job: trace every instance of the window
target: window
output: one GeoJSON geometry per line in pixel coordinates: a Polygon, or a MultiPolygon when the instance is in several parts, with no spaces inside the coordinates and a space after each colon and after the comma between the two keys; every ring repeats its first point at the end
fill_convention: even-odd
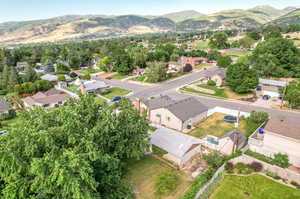
{"type": "Polygon", "coordinates": [[[61,101],[58,102],[59,106],[60,105],[64,103],[61,101]]]}
{"type": "Polygon", "coordinates": [[[157,112],[156,117],[160,117],[162,116],[158,113],[157,112]]]}
{"type": "Polygon", "coordinates": [[[171,121],[171,119],[168,115],[166,118],[167,121],[171,121]]]}
{"type": "Polygon", "coordinates": [[[49,104],[44,104],[43,107],[46,108],[50,106],[49,104]]]}

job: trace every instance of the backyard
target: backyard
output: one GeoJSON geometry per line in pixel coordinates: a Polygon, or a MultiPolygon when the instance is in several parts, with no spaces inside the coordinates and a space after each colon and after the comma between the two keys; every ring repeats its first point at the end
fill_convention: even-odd
{"type": "MultiPolygon", "coordinates": [[[[189,133],[191,135],[198,138],[203,138],[208,135],[211,135],[216,137],[220,137],[233,130],[234,130],[234,123],[231,123],[224,121],[223,117],[224,119],[225,114],[219,113],[215,113],[202,122],[196,125],[194,129],[189,133]]],[[[244,119],[240,119],[239,121],[239,125],[238,129],[242,132],[246,132],[246,120],[244,119]]]]}
{"type": "Polygon", "coordinates": [[[116,87],[114,87],[107,89],[107,91],[102,93],[101,92],[101,96],[102,96],[106,98],[111,99],[118,96],[124,96],[130,93],[131,91],[124,89],[116,87]]]}
{"type": "Polygon", "coordinates": [[[300,190],[295,189],[282,184],[280,184],[268,178],[258,174],[254,174],[249,176],[243,176],[227,175],[219,187],[215,191],[211,196],[210,199],[293,199],[300,198],[300,190]]]}
{"type": "Polygon", "coordinates": [[[160,197],[155,193],[155,186],[156,178],[163,173],[168,172],[175,172],[178,177],[178,185],[174,192],[167,196],[162,197],[160,198],[166,199],[175,199],[179,198],[184,195],[185,192],[189,187],[191,183],[191,180],[187,174],[171,168],[150,156],[146,156],[140,160],[136,161],[129,161],[127,167],[127,178],[133,185],[135,194],[137,199],[156,199],[160,197]]]}

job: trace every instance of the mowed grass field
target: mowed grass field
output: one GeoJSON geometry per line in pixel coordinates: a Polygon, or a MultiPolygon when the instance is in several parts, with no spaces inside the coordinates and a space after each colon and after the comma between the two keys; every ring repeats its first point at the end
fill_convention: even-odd
{"type": "Polygon", "coordinates": [[[150,156],[146,156],[140,160],[136,161],[132,161],[128,162],[127,171],[127,179],[132,183],[135,193],[136,199],[177,199],[184,195],[185,192],[187,191],[191,184],[192,179],[186,174],[180,171],[175,170],[155,159],[150,156]],[[158,196],[155,192],[155,187],[156,177],[165,172],[175,172],[178,177],[178,185],[174,192],[167,196],[158,196]]]}
{"type": "Polygon", "coordinates": [[[225,176],[224,180],[211,196],[209,199],[300,199],[300,190],[295,189],[282,184],[280,184],[268,178],[258,174],[255,174],[250,176],[237,176],[231,175],[225,176]]]}

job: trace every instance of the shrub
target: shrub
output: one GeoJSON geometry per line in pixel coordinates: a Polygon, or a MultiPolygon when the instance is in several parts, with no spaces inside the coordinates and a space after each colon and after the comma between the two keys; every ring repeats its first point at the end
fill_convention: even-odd
{"type": "Polygon", "coordinates": [[[171,172],[167,172],[165,173],[160,174],[162,175],[157,176],[156,181],[155,187],[157,195],[167,195],[171,193],[171,192],[175,190],[178,184],[178,178],[176,174],[171,172]]]}
{"type": "Polygon", "coordinates": [[[211,168],[217,169],[218,168],[224,163],[224,157],[222,156],[217,152],[213,152],[213,153],[206,155],[203,156],[204,160],[206,160],[206,161],[210,167],[211,168]]]}
{"type": "Polygon", "coordinates": [[[168,153],[164,150],[162,149],[160,149],[160,148],[153,145],[152,144],[152,149],[153,153],[161,157],[166,154],[168,153]]]}
{"type": "Polygon", "coordinates": [[[5,90],[0,90],[0,95],[6,95],[7,93],[7,91],[5,90]]]}
{"type": "Polygon", "coordinates": [[[83,76],[80,78],[83,80],[89,80],[91,78],[89,74],[87,74],[83,76]]]}
{"type": "Polygon", "coordinates": [[[266,175],[273,178],[278,180],[279,179],[281,178],[275,173],[267,170],[266,173],[266,175]]]}
{"type": "Polygon", "coordinates": [[[212,80],[208,80],[207,85],[210,86],[216,86],[216,82],[212,80]]]}
{"type": "Polygon", "coordinates": [[[250,168],[254,170],[256,172],[261,172],[263,168],[263,165],[261,163],[257,162],[253,162],[250,164],[250,168]]]}
{"type": "Polygon", "coordinates": [[[236,164],[235,167],[235,168],[239,169],[243,169],[248,168],[248,165],[240,162],[236,164]]]}
{"type": "Polygon", "coordinates": [[[292,185],[296,187],[298,189],[300,189],[300,184],[294,181],[292,181],[291,184],[292,185]]]}
{"type": "Polygon", "coordinates": [[[283,168],[286,168],[290,165],[289,162],[288,156],[285,154],[277,153],[279,154],[275,154],[274,157],[273,161],[275,165],[277,165],[283,168]]]}
{"type": "Polygon", "coordinates": [[[225,169],[228,171],[232,171],[234,168],[234,164],[230,162],[227,162],[225,166],[225,169]]]}
{"type": "Polygon", "coordinates": [[[58,81],[66,81],[66,79],[64,75],[59,75],[58,77],[58,81]]]}
{"type": "Polygon", "coordinates": [[[254,171],[250,168],[249,167],[241,169],[239,171],[240,174],[248,175],[252,173],[254,171]]]}
{"type": "Polygon", "coordinates": [[[183,69],[183,72],[190,72],[194,69],[193,68],[190,64],[186,64],[183,69]]]}

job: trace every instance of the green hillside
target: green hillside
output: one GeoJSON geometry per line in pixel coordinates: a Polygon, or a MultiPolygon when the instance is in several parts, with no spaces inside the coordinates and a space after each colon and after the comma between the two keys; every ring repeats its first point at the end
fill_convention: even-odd
{"type": "Polygon", "coordinates": [[[282,16],[275,20],[269,23],[272,24],[282,26],[291,25],[300,24],[300,9],[296,9],[298,10],[295,10],[283,16],[282,16]]]}
{"type": "Polygon", "coordinates": [[[190,19],[197,18],[205,15],[203,14],[193,10],[185,10],[187,11],[176,12],[163,15],[161,17],[170,19],[171,20],[175,22],[180,22],[190,19]]]}

